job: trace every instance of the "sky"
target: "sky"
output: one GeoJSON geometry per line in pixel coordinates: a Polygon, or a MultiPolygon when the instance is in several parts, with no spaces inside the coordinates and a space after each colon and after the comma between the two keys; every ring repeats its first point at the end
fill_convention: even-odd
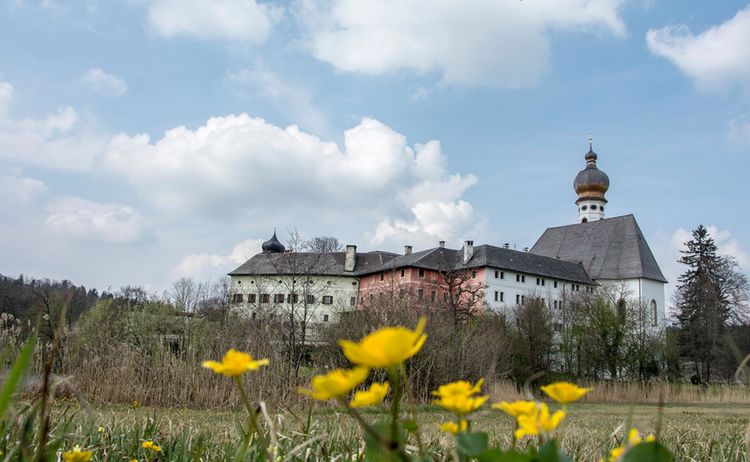
{"type": "Polygon", "coordinates": [[[682,268],[676,261],[681,244],[700,223],[709,227],[722,253],[734,256],[746,272],[750,267],[750,181],[750,3],[691,0],[480,0],[469,2],[442,0],[297,0],[282,2],[247,0],[134,0],[112,1],[0,0],[0,273],[69,280],[102,290],[134,283],[158,292],[180,277],[219,278],[257,252],[276,227],[283,241],[294,228],[305,236],[330,235],[363,251],[434,247],[440,239],[457,249],[465,239],[497,245],[531,246],[547,227],[575,223],[577,216],[572,180],[583,165],[590,134],[602,169],[610,176],[607,216],[634,214],[668,280],[668,297],[682,268]]]}

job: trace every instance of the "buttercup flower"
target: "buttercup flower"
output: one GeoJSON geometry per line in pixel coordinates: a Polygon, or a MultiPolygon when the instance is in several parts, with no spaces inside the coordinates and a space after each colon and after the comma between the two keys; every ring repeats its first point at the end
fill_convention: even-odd
{"type": "Polygon", "coordinates": [[[460,432],[465,432],[468,427],[468,423],[466,420],[462,420],[459,422],[447,422],[440,424],[440,430],[447,433],[456,434],[460,432]]]}
{"type": "Polygon", "coordinates": [[[551,398],[557,402],[564,405],[577,401],[594,388],[581,388],[574,384],[566,382],[557,382],[546,386],[542,386],[541,390],[551,398]]]}
{"type": "Polygon", "coordinates": [[[565,412],[561,410],[556,411],[554,414],[550,415],[549,409],[546,403],[538,403],[533,412],[528,414],[518,415],[517,420],[518,428],[515,432],[516,439],[520,439],[528,435],[538,435],[541,433],[547,433],[553,431],[559,424],[565,416],[565,412]]]}
{"type": "Polygon", "coordinates": [[[498,404],[493,404],[492,408],[501,410],[501,411],[505,412],[511,416],[516,418],[522,415],[533,413],[536,409],[536,403],[533,401],[519,401],[509,402],[503,401],[498,404]]]}
{"type": "Polygon", "coordinates": [[[445,397],[460,396],[471,396],[480,392],[484,379],[482,378],[473,386],[467,381],[462,380],[446,384],[439,386],[438,390],[432,392],[433,395],[441,398],[445,397]]]}
{"type": "Polygon", "coordinates": [[[388,392],[390,387],[388,382],[383,383],[373,383],[368,390],[364,390],[355,392],[354,396],[349,405],[353,408],[365,407],[380,404],[384,399],[388,392]]]}
{"type": "Polygon", "coordinates": [[[476,397],[472,396],[480,391],[484,379],[480,379],[475,385],[471,385],[468,381],[458,381],[447,384],[441,385],[437,391],[433,391],[432,394],[438,397],[433,403],[455,413],[460,416],[468,414],[480,408],[487,400],[488,396],[480,396],[476,397]]]}
{"type": "Polygon", "coordinates": [[[414,355],[420,350],[426,340],[426,336],[423,332],[426,322],[426,318],[421,318],[414,331],[404,327],[389,327],[381,329],[367,335],[358,343],[346,340],[340,340],[339,344],[342,348],[345,356],[354,364],[373,368],[386,368],[400,364],[414,355]]]}
{"type": "MultiPolygon", "coordinates": [[[[615,462],[619,460],[629,448],[635,446],[639,444],[643,441],[637,429],[632,428],[628,431],[627,440],[627,445],[623,445],[613,448],[610,452],[607,462],[615,462]]],[[[652,434],[650,434],[646,437],[645,442],[650,442],[655,441],[655,436],[652,434]]],[[[603,462],[602,458],[599,462],[603,462]]]]}
{"type": "Polygon", "coordinates": [[[324,375],[319,375],[312,378],[311,385],[312,389],[306,389],[300,388],[299,392],[318,400],[326,400],[334,398],[339,398],[344,396],[366,379],[370,369],[363,367],[358,367],[349,370],[341,369],[334,370],[324,375]]]}
{"type": "Polygon", "coordinates": [[[216,373],[231,377],[239,376],[248,371],[253,370],[257,370],[262,366],[266,366],[270,363],[268,359],[254,360],[250,354],[229,349],[223,357],[221,362],[213,361],[204,361],[202,364],[203,367],[211,369],[216,373]]]}
{"type": "Polygon", "coordinates": [[[67,452],[63,453],[63,462],[87,462],[91,459],[93,455],[93,451],[82,451],[79,445],[76,445],[72,450],[67,452]]]}
{"type": "Polygon", "coordinates": [[[156,452],[160,452],[161,448],[152,441],[144,441],[142,444],[142,448],[156,452]]]}

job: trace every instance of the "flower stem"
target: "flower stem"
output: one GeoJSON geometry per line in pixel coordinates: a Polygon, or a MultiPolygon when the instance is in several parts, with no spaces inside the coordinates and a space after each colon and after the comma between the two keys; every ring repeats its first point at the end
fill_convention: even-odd
{"type": "Polygon", "coordinates": [[[265,459],[269,460],[268,449],[264,436],[258,424],[257,414],[248,397],[245,389],[242,384],[240,376],[233,377],[238,389],[242,400],[247,410],[249,416],[247,438],[245,445],[248,446],[251,433],[256,433],[258,437],[258,441],[265,459]]]}
{"type": "Polygon", "coordinates": [[[394,385],[393,390],[393,394],[391,406],[391,442],[394,449],[400,448],[398,425],[400,410],[400,403],[403,394],[403,390],[401,378],[398,369],[392,367],[388,369],[390,378],[394,385]]]}

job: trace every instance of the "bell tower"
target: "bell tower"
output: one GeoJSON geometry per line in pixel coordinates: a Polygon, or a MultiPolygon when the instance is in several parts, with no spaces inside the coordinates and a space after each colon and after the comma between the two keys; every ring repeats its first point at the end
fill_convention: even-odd
{"type": "Polygon", "coordinates": [[[574,189],[579,198],[575,202],[578,208],[578,223],[584,223],[604,219],[605,217],[605,206],[607,202],[605,195],[609,188],[610,183],[607,174],[597,167],[597,163],[598,155],[593,151],[591,135],[589,138],[589,149],[584,158],[586,162],[585,168],[578,173],[574,181],[574,189]]]}

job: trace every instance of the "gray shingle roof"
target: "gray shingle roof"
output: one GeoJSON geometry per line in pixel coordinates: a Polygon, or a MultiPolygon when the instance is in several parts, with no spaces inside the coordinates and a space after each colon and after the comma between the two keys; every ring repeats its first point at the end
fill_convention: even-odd
{"type": "Polygon", "coordinates": [[[645,278],[663,282],[667,282],[658,265],[633,215],[625,215],[591,222],[548,228],[530,250],[530,253],[551,257],[555,257],[572,262],[581,262],[588,273],[594,279],[612,279],[645,278]]]}
{"type": "Polygon", "coordinates": [[[458,250],[438,247],[393,258],[378,270],[388,270],[406,267],[413,267],[439,271],[446,271],[453,269],[492,267],[520,273],[549,277],[574,282],[589,284],[594,282],[589,276],[582,265],[572,262],[490,245],[479,245],[474,247],[474,254],[467,264],[463,264],[463,249],[458,250]]]}
{"type": "Polygon", "coordinates": [[[371,272],[373,268],[377,268],[398,255],[394,253],[379,251],[356,253],[355,271],[351,272],[344,271],[345,252],[329,252],[263,253],[257,254],[228,274],[233,275],[260,275],[295,274],[342,276],[356,276],[365,272],[371,272]]]}

